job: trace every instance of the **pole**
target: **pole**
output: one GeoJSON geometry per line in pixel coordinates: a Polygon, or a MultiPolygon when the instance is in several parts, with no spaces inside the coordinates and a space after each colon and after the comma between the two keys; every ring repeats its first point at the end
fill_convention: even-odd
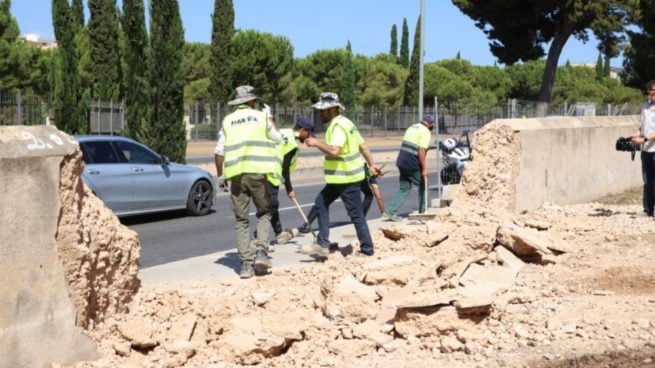
{"type": "Polygon", "coordinates": [[[419,99],[418,103],[419,109],[419,122],[423,117],[423,104],[424,82],[424,48],[425,34],[424,30],[425,26],[425,0],[420,0],[420,32],[419,67],[419,99]]]}
{"type": "Polygon", "coordinates": [[[436,125],[435,129],[436,135],[436,150],[435,148],[436,154],[437,190],[439,203],[438,207],[441,207],[442,194],[443,190],[443,184],[441,181],[441,176],[440,172],[441,168],[441,158],[439,130],[439,126],[438,103],[438,98],[436,95],[434,100],[435,106],[435,115],[436,125]]]}

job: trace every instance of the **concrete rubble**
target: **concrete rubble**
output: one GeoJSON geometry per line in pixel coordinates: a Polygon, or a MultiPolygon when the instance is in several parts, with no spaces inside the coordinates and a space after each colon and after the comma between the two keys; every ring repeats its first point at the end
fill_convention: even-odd
{"type": "MultiPolygon", "coordinates": [[[[560,206],[546,204],[536,211],[517,214],[504,210],[512,195],[504,185],[514,172],[511,158],[520,147],[511,130],[500,126],[476,133],[475,163],[467,171],[452,207],[436,211],[432,220],[385,226],[388,231],[373,234],[377,250],[375,257],[364,259],[334,254],[326,261],[246,280],[235,277],[200,280],[162,286],[142,284],[130,303],[86,324],[86,332],[97,344],[104,357],[96,361],[80,362],[75,367],[236,367],[245,365],[267,367],[501,367],[516,366],[555,367],[585,356],[598,357],[594,362],[606,362],[623,357],[624,367],[651,364],[655,356],[655,236],[652,220],[629,215],[640,209],[610,206],[613,216],[589,216],[599,204],[560,206]]],[[[107,288],[107,301],[116,300],[121,291],[107,288]]],[[[120,224],[104,223],[107,229],[121,229],[120,224]]],[[[123,252],[110,247],[109,255],[123,252]]],[[[130,291],[135,284],[124,285],[130,291]]]]}

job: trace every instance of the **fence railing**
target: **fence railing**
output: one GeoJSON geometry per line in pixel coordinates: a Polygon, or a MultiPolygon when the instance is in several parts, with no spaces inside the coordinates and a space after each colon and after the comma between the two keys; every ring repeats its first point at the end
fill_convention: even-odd
{"type": "MultiPolygon", "coordinates": [[[[527,118],[536,116],[537,102],[510,98],[506,103],[481,105],[467,104],[456,101],[441,101],[424,107],[424,114],[436,114],[438,121],[440,134],[457,134],[466,130],[473,131],[495,119],[508,118],[527,118]]],[[[345,114],[354,122],[364,136],[373,137],[401,135],[407,127],[419,121],[419,113],[417,107],[405,106],[395,108],[371,106],[365,107],[359,106],[345,110],[345,114]]],[[[0,92],[0,125],[20,125],[53,124],[50,98],[19,92],[0,92]]],[[[185,123],[187,127],[187,137],[191,140],[215,140],[223,117],[232,110],[218,103],[194,102],[185,107],[185,123]]],[[[89,104],[89,126],[91,134],[121,134],[126,124],[126,107],[123,101],[108,101],[92,100],[89,104]]],[[[640,114],[640,105],[579,103],[566,104],[558,105],[549,105],[546,116],[627,115],[640,114]]],[[[320,119],[319,114],[309,105],[286,105],[275,103],[271,108],[277,123],[282,127],[292,127],[300,116],[304,116],[314,120],[317,133],[323,133],[327,127],[320,119]]]]}

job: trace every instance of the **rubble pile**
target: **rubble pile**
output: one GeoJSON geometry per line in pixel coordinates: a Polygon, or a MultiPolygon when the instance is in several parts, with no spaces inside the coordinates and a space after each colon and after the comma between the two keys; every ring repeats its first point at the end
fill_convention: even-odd
{"type": "Polygon", "coordinates": [[[513,138],[506,126],[490,126],[477,135],[475,160],[463,177],[464,198],[454,207],[437,210],[434,220],[385,225],[383,230],[373,234],[376,250],[374,258],[352,258],[352,248],[343,248],[324,262],[293,269],[274,269],[271,275],[244,280],[235,277],[191,281],[159,287],[143,285],[124,313],[114,314],[87,330],[105,356],[100,361],[79,363],[79,367],[234,367],[246,365],[268,367],[553,367],[570,365],[594,367],[617,361],[630,368],[655,363],[655,227],[652,218],[640,217],[638,206],[612,206],[595,203],[561,207],[547,204],[535,212],[516,214],[505,212],[503,203],[512,196],[503,185],[512,174],[513,138]],[[494,170],[488,165],[510,165],[494,170]],[[477,170],[474,179],[468,175],[477,170]]]}
{"type": "Polygon", "coordinates": [[[83,327],[91,327],[97,322],[113,314],[127,311],[127,305],[139,288],[138,269],[139,250],[138,235],[133,231],[121,225],[118,219],[83,183],[81,177],[83,166],[81,153],[78,149],[74,154],[64,158],[61,165],[59,194],[61,202],[58,226],[55,236],[57,246],[76,307],[77,315],[77,324],[83,327]]]}

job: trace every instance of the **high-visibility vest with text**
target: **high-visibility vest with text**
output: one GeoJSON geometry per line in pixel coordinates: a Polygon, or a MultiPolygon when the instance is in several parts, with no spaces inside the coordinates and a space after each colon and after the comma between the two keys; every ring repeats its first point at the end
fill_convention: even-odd
{"type": "Polygon", "coordinates": [[[275,171],[277,159],[275,144],[267,135],[267,118],[265,113],[252,109],[242,104],[235,111],[224,118],[222,122],[225,138],[224,178],[228,179],[244,173],[272,175],[275,171]]]}

